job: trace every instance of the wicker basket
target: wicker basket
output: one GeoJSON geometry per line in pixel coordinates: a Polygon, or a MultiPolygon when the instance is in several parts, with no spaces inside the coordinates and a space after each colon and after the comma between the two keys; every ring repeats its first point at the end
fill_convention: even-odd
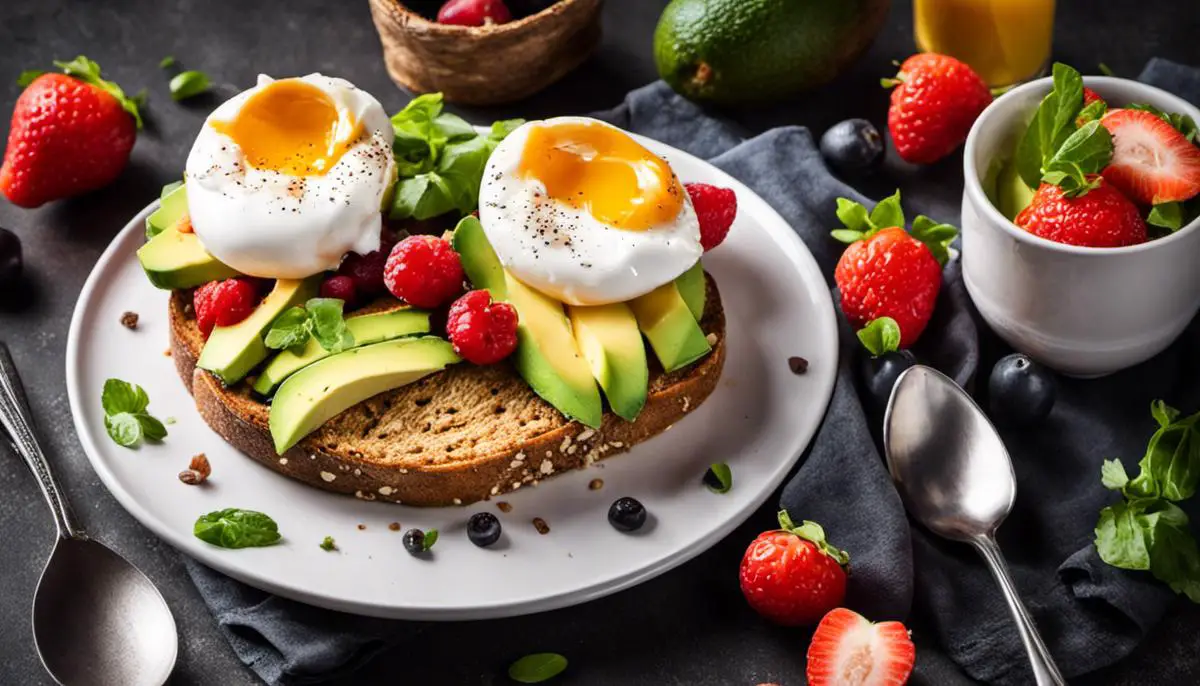
{"type": "Polygon", "coordinates": [[[471,27],[441,24],[430,21],[408,9],[398,0],[369,0],[372,16],[380,36],[387,69],[392,79],[403,88],[419,93],[441,91],[447,101],[475,105],[489,105],[519,100],[541,90],[575,68],[593,51],[600,38],[600,11],[604,0],[562,0],[536,14],[505,24],[471,27]]]}

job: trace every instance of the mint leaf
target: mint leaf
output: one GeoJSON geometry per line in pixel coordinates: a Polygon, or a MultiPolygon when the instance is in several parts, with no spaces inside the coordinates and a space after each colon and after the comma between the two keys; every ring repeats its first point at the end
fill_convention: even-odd
{"type": "Polygon", "coordinates": [[[1144,516],[1152,542],[1149,551],[1150,572],[1158,579],[1168,584],[1174,592],[1186,595],[1192,602],[1200,603],[1200,551],[1188,525],[1186,515],[1177,506],[1166,502],[1161,512],[1144,516]]]}
{"type": "Polygon", "coordinates": [[[448,191],[455,204],[455,209],[465,213],[477,206],[479,191],[484,170],[492,149],[487,139],[479,136],[472,139],[447,144],[437,165],[436,171],[446,183],[448,191]]]}
{"type": "Polygon", "coordinates": [[[1073,131],[1075,120],[1082,108],[1082,78],[1078,71],[1060,62],[1053,65],[1053,88],[1040,104],[1017,148],[1016,163],[1019,175],[1029,188],[1035,189],[1039,187],[1043,173],[1043,167],[1073,131]]]}
{"type": "Polygon", "coordinates": [[[512,663],[509,667],[508,672],[509,678],[519,683],[526,684],[532,684],[544,682],[563,672],[568,667],[568,661],[564,656],[554,653],[539,653],[525,656],[512,663]]]}
{"type": "Polygon", "coordinates": [[[1161,426],[1151,437],[1145,454],[1139,463],[1139,473],[1124,489],[1127,497],[1164,498],[1171,501],[1180,501],[1191,497],[1196,491],[1200,478],[1200,430],[1197,426],[1200,414],[1193,415],[1180,420],[1177,411],[1164,405],[1156,404],[1152,410],[1161,426]],[[1163,419],[1169,419],[1168,423],[1162,424],[1163,419]]]}
{"type": "Polygon", "coordinates": [[[312,298],[304,305],[311,323],[312,335],[324,349],[336,353],[354,346],[354,338],[347,328],[343,316],[344,301],[338,299],[324,298],[312,298]]]}
{"type": "Polygon", "coordinates": [[[428,551],[431,549],[438,539],[438,529],[431,529],[424,532],[424,536],[422,544],[422,551],[428,551]]]}
{"type": "Polygon", "coordinates": [[[1107,110],[1107,103],[1102,100],[1098,100],[1086,105],[1080,112],[1076,119],[1076,126],[1082,126],[1092,121],[1096,121],[1102,118],[1107,110]]]}
{"type": "Polygon", "coordinates": [[[134,447],[143,439],[143,430],[137,415],[127,412],[120,412],[115,414],[105,416],[104,421],[107,434],[119,445],[126,447],[134,447]]]}
{"type": "Polygon", "coordinates": [[[24,70],[19,75],[17,81],[18,86],[24,88],[46,72],[42,70],[24,70]]]}
{"type": "Polygon", "coordinates": [[[135,416],[145,440],[156,441],[160,441],[167,436],[167,431],[163,423],[156,418],[148,414],[142,413],[135,416]]]}
{"type": "Polygon", "coordinates": [[[302,307],[291,307],[282,313],[272,322],[264,341],[265,345],[269,348],[279,350],[288,349],[305,344],[311,335],[312,331],[312,324],[308,312],[302,307]]]}
{"type": "Polygon", "coordinates": [[[210,79],[205,73],[194,70],[188,70],[175,75],[169,83],[169,90],[173,100],[178,101],[193,97],[209,90],[211,83],[210,79]]]}
{"type": "Polygon", "coordinates": [[[267,515],[259,512],[237,508],[228,508],[203,515],[194,523],[193,534],[198,538],[217,547],[232,548],[259,547],[273,545],[281,539],[276,522],[267,515]]]}
{"type": "Polygon", "coordinates": [[[149,401],[147,393],[138,385],[129,383],[119,379],[111,378],[105,382],[102,392],[102,406],[106,414],[113,415],[120,413],[129,413],[134,414],[142,412],[148,407],[149,401]]]}
{"type": "Polygon", "coordinates": [[[1165,427],[1173,423],[1180,414],[1180,411],[1167,405],[1163,400],[1158,399],[1151,402],[1151,415],[1161,427],[1165,427]]]}
{"type": "Polygon", "coordinates": [[[433,126],[449,141],[477,137],[478,133],[472,125],[458,116],[451,113],[442,113],[433,119],[433,126]]]}
{"type": "Polygon", "coordinates": [[[723,494],[731,490],[733,483],[732,471],[727,463],[712,463],[706,473],[704,480],[705,485],[714,493],[723,494]]]}
{"type": "Polygon", "coordinates": [[[1197,136],[1200,132],[1195,121],[1189,115],[1180,113],[1168,113],[1152,105],[1139,103],[1127,105],[1127,109],[1147,111],[1161,118],[1181,133],[1190,142],[1196,142],[1197,136]]]}
{"type": "Polygon", "coordinates": [[[331,536],[326,536],[319,545],[320,548],[328,552],[330,551],[337,550],[337,547],[333,537],[331,536]]]}
{"type": "Polygon", "coordinates": [[[1113,149],[1111,135],[1099,121],[1091,121],[1071,134],[1045,164],[1042,181],[1059,186],[1067,197],[1076,197],[1096,187],[1097,181],[1088,177],[1099,173],[1112,159],[1113,149]]]}
{"type": "Polygon", "coordinates": [[[1126,486],[1129,480],[1126,472],[1121,462],[1115,459],[1103,461],[1101,468],[1101,481],[1104,486],[1111,490],[1121,490],[1126,486]]]}
{"type": "Polygon", "coordinates": [[[884,316],[873,320],[857,332],[857,336],[865,348],[876,358],[886,353],[899,350],[901,338],[901,330],[898,324],[893,318],[884,316]]]}
{"type": "Polygon", "coordinates": [[[454,210],[457,204],[452,191],[445,179],[435,172],[428,172],[409,179],[402,179],[397,183],[389,216],[393,219],[414,218],[422,221],[454,210]]]}
{"type": "Polygon", "coordinates": [[[837,205],[836,215],[847,230],[860,234],[864,234],[875,228],[872,224],[867,209],[861,204],[848,199],[839,197],[836,201],[837,205]]]}
{"type": "Polygon", "coordinates": [[[160,60],[159,66],[163,69],[167,69],[175,66],[176,62],[176,57],[168,55],[160,60]]]}
{"type": "Polygon", "coordinates": [[[1168,202],[1155,205],[1153,205],[1146,219],[1148,224],[1166,229],[1171,232],[1179,230],[1183,225],[1183,207],[1181,203],[1177,202],[1168,202]]]}
{"type": "Polygon", "coordinates": [[[924,243],[938,263],[944,266],[949,259],[949,246],[958,235],[958,229],[952,225],[945,223],[940,223],[924,215],[919,215],[913,220],[911,235],[924,243]]]}
{"type": "Polygon", "coordinates": [[[905,220],[900,201],[900,193],[898,189],[893,195],[880,201],[872,210],[869,217],[869,223],[872,228],[877,229],[896,227],[904,229],[905,220]]]}

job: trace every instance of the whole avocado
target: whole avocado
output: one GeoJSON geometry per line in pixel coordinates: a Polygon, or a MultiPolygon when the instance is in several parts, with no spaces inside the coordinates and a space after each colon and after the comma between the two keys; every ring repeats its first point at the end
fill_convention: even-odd
{"type": "Polygon", "coordinates": [[[672,88],[693,100],[727,104],[740,104],[779,99],[833,80],[869,47],[886,17],[891,0],[673,0],[663,12],[654,35],[654,53],[659,74],[672,88]]]}

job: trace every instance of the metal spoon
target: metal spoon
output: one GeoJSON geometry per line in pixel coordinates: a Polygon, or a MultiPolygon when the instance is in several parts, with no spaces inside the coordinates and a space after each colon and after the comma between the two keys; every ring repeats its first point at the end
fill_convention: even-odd
{"type": "Polygon", "coordinates": [[[995,532],[1012,509],[1017,487],[1010,458],[996,430],[968,394],[948,377],[928,367],[917,365],[902,373],[892,391],[884,422],[884,443],[888,466],[901,498],[912,516],[933,532],[948,539],[970,543],[979,551],[1000,586],[1027,651],[1037,685],[1064,685],[1064,681],[1017,592],[995,538],[995,532]]]}
{"type": "Polygon", "coordinates": [[[160,593],[142,572],[107,546],[92,540],[74,523],[71,510],[36,439],[24,391],[7,347],[0,341],[0,424],[7,432],[11,445],[32,471],[53,514],[59,535],[35,591],[32,613],[34,639],[44,667],[59,684],[91,684],[158,685],[165,683],[175,664],[178,640],[174,618],[160,593]]]}

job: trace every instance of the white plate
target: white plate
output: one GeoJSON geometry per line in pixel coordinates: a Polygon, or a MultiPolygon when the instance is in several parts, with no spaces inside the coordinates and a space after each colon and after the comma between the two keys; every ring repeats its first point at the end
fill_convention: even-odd
{"type": "Polygon", "coordinates": [[[168,356],[167,293],[151,287],[133,254],[143,242],[144,219],[153,205],[134,218],[103,254],[84,287],[71,323],[66,358],[67,387],[76,429],[94,469],[119,502],[143,524],[185,554],[250,585],[311,604],[354,613],[408,619],[478,619],[530,613],[581,603],[646,581],[703,552],[733,530],[764,502],[790,471],[820,423],[833,387],[837,360],[835,316],[829,292],[813,258],[784,220],[746,186],[701,160],[648,139],[644,144],[666,157],[681,178],[735,188],[739,199],[740,213],[726,243],[703,260],[720,285],[727,320],[728,354],[722,379],[711,397],[668,431],[619,456],[499,498],[512,504],[512,513],[501,514],[493,501],[460,508],[421,509],[361,500],[320,491],[272,472],[229,447],[199,417],[168,356]],[[100,399],[103,382],[111,376],[139,384],[148,390],[153,415],[177,418],[165,443],[132,450],[117,446],[105,433],[100,399]],[[199,515],[229,506],[264,511],[277,521],[285,541],[268,548],[229,550],[213,547],[192,536],[192,525],[199,515]],[[606,522],[609,505],[620,496],[636,496],[653,516],[637,535],[619,533],[606,522]],[[505,534],[497,545],[484,550],[469,543],[463,526],[470,514],[484,510],[498,514],[505,534]],[[439,529],[440,537],[429,560],[410,556],[388,524],[397,520],[405,528],[439,529]],[[214,472],[204,487],[185,486],[176,477],[194,453],[206,452],[214,472]],[[700,478],[709,464],[720,460],[731,465],[735,487],[724,496],[703,488],[700,478]],[[797,354],[811,361],[807,375],[792,375],[786,359],[797,354]],[[140,314],[139,330],[129,331],[118,322],[125,310],[140,314]],[[334,536],[341,551],[327,553],[317,546],[326,535],[334,536]],[[530,522],[543,517],[552,531],[540,536],[530,522]],[[603,489],[588,490],[590,480],[603,478],[603,489]]]}

